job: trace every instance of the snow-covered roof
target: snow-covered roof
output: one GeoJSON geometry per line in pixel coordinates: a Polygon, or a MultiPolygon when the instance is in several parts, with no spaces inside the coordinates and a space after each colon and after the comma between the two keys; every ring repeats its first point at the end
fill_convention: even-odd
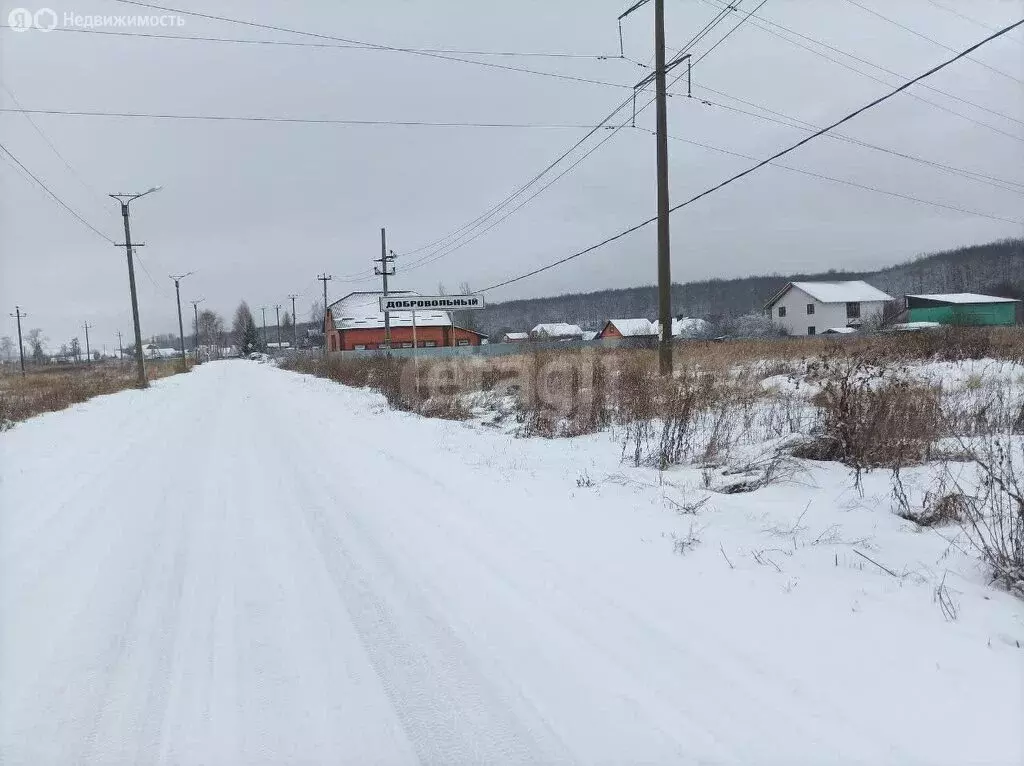
{"type": "Polygon", "coordinates": [[[530,332],[531,335],[536,336],[542,335],[555,338],[568,337],[582,337],[583,331],[579,326],[565,323],[542,323],[534,327],[530,332]]]}
{"type": "Polygon", "coordinates": [[[942,324],[938,322],[926,321],[917,321],[915,322],[910,322],[894,324],[891,329],[898,331],[915,331],[932,329],[942,327],[942,324]]]}
{"type": "Polygon", "coordinates": [[[968,304],[1001,303],[1020,302],[1015,299],[981,294],[969,293],[953,293],[949,294],[924,294],[908,295],[907,298],[915,298],[953,304],[968,304]]]}
{"type": "Polygon", "coordinates": [[[822,331],[822,334],[847,334],[856,333],[857,329],[855,327],[845,326],[843,327],[836,327],[827,329],[822,331]]]}
{"type": "MultiPolygon", "coordinates": [[[[677,317],[672,319],[672,333],[673,337],[691,338],[701,336],[709,332],[710,326],[708,322],[700,318],[682,317],[677,317]]],[[[661,329],[660,321],[652,322],[652,328],[655,335],[660,337],[661,329]]]]}
{"type": "Polygon", "coordinates": [[[291,344],[292,343],[284,341],[280,343],[274,342],[269,342],[265,345],[269,348],[273,348],[275,349],[282,348],[290,348],[291,344]]]}
{"type": "MultiPolygon", "coordinates": [[[[379,310],[379,299],[383,293],[375,292],[354,292],[331,304],[328,308],[331,312],[336,330],[379,328],[384,328],[384,313],[379,310]]],[[[441,311],[416,311],[416,327],[441,326],[450,325],[452,321],[449,313],[441,311]]],[[[412,327],[412,312],[401,312],[389,312],[390,326],[395,327],[412,327]]],[[[417,293],[410,291],[389,291],[389,295],[416,295],[417,293]]]]}
{"type": "Polygon", "coordinates": [[[611,319],[606,323],[613,326],[622,336],[627,337],[649,336],[655,334],[655,329],[654,324],[645,318],[629,318],[627,319],[611,319]]]}
{"type": "Polygon", "coordinates": [[[509,332],[504,335],[504,338],[510,341],[514,341],[529,340],[529,333],[525,332],[509,332]]]}
{"type": "Polygon", "coordinates": [[[597,331],[584,331],[581,336],[581,339],[586,341],[595,340],[599,334],[597,331]]]}
{"type": "Polygon", "coordinates": [[[784,287],[767,303],[765,307],[770,307],[780,299],[792,288],[799,289],[820,303],[884,302],[892,300],[891,296],[861,280],[850,280],[852,281],[821,282],[802,281],[789,283],[784,287]]]}

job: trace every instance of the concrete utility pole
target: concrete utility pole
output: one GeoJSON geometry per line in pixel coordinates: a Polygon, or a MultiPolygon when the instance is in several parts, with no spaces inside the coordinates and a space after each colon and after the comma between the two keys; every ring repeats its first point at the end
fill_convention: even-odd
{"type": "Polygon", "coordinates": [[[119,329],[116,333],[118,338],[119,344],[118,342],[119,350],[119,360],[123,360],[123,351],[122,338],[122,334],[119,329]]]}
{"type": "Polygon", "coordinates": [[[179,321],[179,333],[182,368],[183,373],[188,371],[187,358],[185,348],[185,341],[184,337],[180,295],[180,281],[195,272],[191,272],[181,275],[168,275],[174,282],[175,286],[178,317],[179,321]]]}
{"type": "Polygon", "coordinates": [[[268,307],[260,307],[262,316],[263,336],[263,343],[264,349],[266,349],[267,343],[267,336],[266,317],[265,313],[268,307]]]}
{"type": "Polygon", "coordinates": [[[83,325],[85,331],[86,347],[86,354],[87,364],[91,364],[91,354],[89,336],[89,329],[93,326],[86,322],[83,325]]]}
{"type": "Polygon", "coordinates": [[[657,197],[658,217],[657,226],[658,260],[659,314],[661,333],[659,345],[659,370],[662,376],[672,375],[673,368],[670,241],[670,206],[668,168],[668,153],[664,7],[664,0],[655,0],[655,58],[657,154],[657,197]]]}
{"type": "Polygon", "coordinates": [[[297,327],[296,304],[297,295],[292,294],[288,296],[291,300],[292,306],[292,321],[293,337],[292,348],[297,350],[298,346],[297,339],[297,327]]]}
{"type": "Polygon", "coordinates": [[[20,320],[28,315],[20,312],[20,307],[16,305],[16,313],[9,315],[17,319],[17,326],[20,366],[22,377],[25,377],[25,369],[24,350],[23,346],[21,324],[20,320]]]}
{"type": "Polygon", "coordinates": [[[277,332],[277,337],[278,351],[282,350],[281,341],[281,335],[280,314],[281,304],[275,305],[277,332]]]}
{"type": "Polygon", "coordinates": [[[199,364],[199,336],[198,313],[198,305],[206,299],[191,300],[194,311],[194,327],[195,331],[194,342],[195,364],[199,364]]]}
{"type": "MultiPolygon", "coordinates": [[[[137,387],[144,388],[148,386],[145,368],[136,289],[133,261],[133,246],[131,241],[129,215],[129,205],[133,201],[154,192],[158,191],[161,187],[153,187],[145,192],[138,194],[114,194],[108,195],[120,202],[125,232],[125,241],[122,246],[126,249],[128,267],[135,339],[135,351],[137,366],[137,387]]],[[[142,246],[142,242],[135,246],[142,246]]]]}
{"type": "MultiPolygon", "coordinates": [[[[657,252],[660,337],[659,342],[659,371],[662,376],[672,375],[673,363],[671,291],[670,230],[669,220],[670,210],[668,167],[667,100],[666,74],[668,69],[688,58],[688,54],[674,59],[666,66],[665,45],[664,0],[654,0],[654,28],[655,70],[653,75],[656,93],[656,141],[657,179],[657,252]]],[[[621,45],[621,21],[646,4],[651,0],[639,0],[619,16],[621,45]]],[[[638,89],[650,82],[650,76],[640,82],[638,89]]]]}
{"type": "MultiPolygon", "coordinates": [[[[382,226],[381,231],[381,258],[373,263],[379,263],[380,267],[374,267],[375,275],[382,276],[382,287],[384,296],[388,296],[388,277],[395,275],[395,268],[389,264],[393,264],[396,257],[393,252],[389,254],[386,245],[386,230],[382,226]]],[[[384,311],[385,335],[385,346],[390,349],[391,341],[390,312],[384,311]]]]}
{"type": "Polygon", "coordinates": [[[328,303],[327,283],[334,278],[330,275],[324,273],[316,278],[323,283],[323,308],[324,314],[321,321],[324,338],[324,357],[328,358],[329,353],[328,348],[326,320],[326,315],[328,303]]]}

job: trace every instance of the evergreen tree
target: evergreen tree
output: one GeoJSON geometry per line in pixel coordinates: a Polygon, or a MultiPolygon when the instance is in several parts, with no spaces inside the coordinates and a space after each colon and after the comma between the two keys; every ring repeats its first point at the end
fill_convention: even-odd
{"type": "Polygon", "coordinates": [[[233,323],[232,330],[234,341],[243,356],[261,350],[261,341],[257,327],[251,312],[246,302],[242,301],[236,310],[233,323]]]}

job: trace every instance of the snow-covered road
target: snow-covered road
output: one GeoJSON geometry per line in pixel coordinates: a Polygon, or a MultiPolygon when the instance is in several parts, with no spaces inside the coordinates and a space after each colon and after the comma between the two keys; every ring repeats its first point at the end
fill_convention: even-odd
{"type": "Polygon", "coordinates": [[[249,362],[222,362],[162,381],[148,392],[126,392],[30,421],[0,436],[0,760],[3,764],[638,763],[1014,763],[1021,757],[1021,651],[990,636],[1018,623],[975,611],[974,622],[946,623],[920,587],[903,590],[879,572],[831,565],[833,550],[823,551],[822,577],[795,591],[769,569],[735,558],[728,566],[717,540],[692,556],[679,556],[667,536],[692,524],[650,501],[653,492],[614,482],[598,491],[576,487],[579,470],[614,471],[618,450],[593,438],[548,443],[384,410],[376,395],[249,362]],[[858,608],[834,595],[833,584],[862,594],[858,608]]]}

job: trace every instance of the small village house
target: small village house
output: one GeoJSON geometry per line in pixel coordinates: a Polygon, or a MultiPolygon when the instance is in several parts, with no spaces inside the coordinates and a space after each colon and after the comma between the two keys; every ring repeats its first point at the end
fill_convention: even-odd
{"type": "MultiPolygon", "coordinates": [[[[705,319],[682,316],[673,317],[671,324],[672,328],[671,333],[673,338],[685,339],[704,338],[710,336],[711,326],[705,319]]],[[[661,324],[659,320],[651,322],[653,331],[656,337],[660,337],[661,329],[661,324]]]]}
{"type": "Polygon", "coordinates": [[[971,293],[955,293],[947,294],[909,295],[905,297],[905,321],[910,324],[927,323],[985,326],[1004,326],[1017,324],[1017,313],[1021,302],[1014,299],[971,293]]]}
{"type": "Polygon", "coordinates": [[[644,318],[632,318],[628,319],[611,319],[607,321],[602,329],[598,334],[599,339],[649,338],[656,338],[657,334],[655,324],[644,318]]]}
{"type": "Polygon", "coordinates": [[[534,327],[529,333],[531,339],[542,340],[577,340],[582,339],[584,332],[578,325],[563,323],[542,323],[534,327]]]}
{"type": "Polygon", "coordinates": [[[528,332],[508,332],[503,335],[502,339],[502,343],[521,343],[529,340],[530,336],[528,332]]]}
{"type": "Polygon", "coordinates": [[[792,335],[815,335],[827,329],[846,327],[858,328],[867,320],[876,317],[880,320],[886,303],[892,300],[891,296],[861,280],[833,282],[789,282],[765,304],[764,311],[776,324],[792,335]]]}
{"type": "MultiPolygon", "coordinates": [[[[385,348],[385,317],[379,306],[380,292],[353,292],[329,305],[325,311],[324,330],[329,351],[371,350],[385,348]]],[[[415,335],[417,348],[455,346],[479,346],[486,337],[479,332],[453,325],[451,314],[443,311],[417,311],[415,315],[415,335]]],[[[391,348],[413,348],[413,313],[406,311],[390,312],[391,348]]],[[[409,291],[390,291],[388,295],[417,295],[409,291]]]]}

